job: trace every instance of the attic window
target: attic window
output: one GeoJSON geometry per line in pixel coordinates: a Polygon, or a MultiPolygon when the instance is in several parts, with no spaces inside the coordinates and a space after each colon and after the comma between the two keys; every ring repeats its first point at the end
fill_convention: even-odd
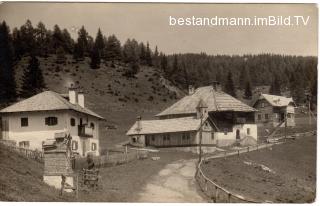
{"type": "Polygon", "coordinates": [[[265,103],[263,101],[261,104],[262,109],[264,106],[265,108],[265,103]]]}
{"type": "Polygon", "coordinates": [[[57,125],[58,124],[58,120],[57,117],[46,117],[45,120],[45,125],[52,126],[57,125]]]}
{"type": "Polygon", "coordinates": [[[92,122],[91,121],[90,126],[93,130],[95,127],[94,123],[92,122]]]}

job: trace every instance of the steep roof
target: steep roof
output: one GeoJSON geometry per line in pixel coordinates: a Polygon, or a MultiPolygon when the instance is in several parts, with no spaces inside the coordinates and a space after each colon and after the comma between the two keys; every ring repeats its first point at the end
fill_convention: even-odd
{"type": "Polygon", "coordinates": [[[191,114],[196,113],[196,108],[200,100],[202,100],[208,108],[208,112],[219,111],[224,111],[247,112],[252,112],[257,111],[251,107],[231,96],[221,91],[214,91],[213,86],[207,86],[203,87],[197,88],[194,94],[186,96],[171,106],[155,116],[163,116],[175,114],[191,114]]]}
{"type": "Polygon", "coordinates": [[[104,118],[92,111],[87,108],[84,108],[77,104],[73,104],[71,103],[65,98],[61,95],[55,92],[51,91],[46,91],[41,93],[40,93],[31,97],[16,103],[12,105],[1,110],[0,109],[0,113],[4,113],[27,112],[39,111],[62,110],[71,110],[93,116],[100,119],[104,119],[104,118]]]}
{"type": "Polygon", "coordinates": [[[138,121],[131,127],[127,133],[127,135],[146,134],[152,134],[167,133],[178,132],[193,131],[197,131],[200,127],[201,121],[202,120],[191,117],[186,117],[188,118],[175,118],[171,119],[155,120],[140,120],[140,122],[138,125],[138,121]]]}
{"type": "Polygon", "coordinates": [[[294,102],[292,98],[289,98],[281,96],[266,94],[261,94],[259,98],[260,99],[264,99],[269,102],[272,106],[277,107],[283,107],[287,106],[291,103],[295,103],[294,102]]]}

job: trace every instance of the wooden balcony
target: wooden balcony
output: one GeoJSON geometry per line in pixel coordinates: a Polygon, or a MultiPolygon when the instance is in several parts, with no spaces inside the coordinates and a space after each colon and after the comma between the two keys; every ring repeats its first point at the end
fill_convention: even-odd
{"type": "Polygon", "coordinates": [[[93,128],[89,127],[85,125],[78,125],[78,136],[85,137],[93,137],[93,128]]]}

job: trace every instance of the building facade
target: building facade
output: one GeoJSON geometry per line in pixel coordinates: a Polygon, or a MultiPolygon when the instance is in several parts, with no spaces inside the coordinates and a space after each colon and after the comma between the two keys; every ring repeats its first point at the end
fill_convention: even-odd
{"type": "Polygon", "coordinates": [[[285,117],[287,117],[287,126],[295,126],[295,105],[292,99],[293,98],[287,98],[287,97],[265,94],[261,94],[258,99],[254,102],[253,107],[258,110],[255,115],[255,120],[258,125],[263,126],[278,127],[276,126],[284,127],[285,125],[285,117]]]}
{"type": "Polygon", "coordinates": [[[82,92],[78,93],[76,87],[69,90],[69,95],[63,95],[50,91],[46,91],[10,106],[0,111],[1,120],[0,135],[1,139],[11,140],[15,142],[17,146],[32,149],[42,150],[42,145],[45,140],[50,139],[54,139],[55,134],[63,132],[70,134],[72,138],[71,144],[73,152],[81,156],[85,156],[89,153],[95,155],[99,155],[100,146],[99,145],[99,122],[105,119],[85,107],[84,106],[84,96],[82,92]]]}

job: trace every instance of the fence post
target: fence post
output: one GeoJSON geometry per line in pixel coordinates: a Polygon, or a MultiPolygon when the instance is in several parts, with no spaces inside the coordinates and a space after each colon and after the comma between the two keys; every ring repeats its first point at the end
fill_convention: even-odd
{"type": "Polygon", "coordinates": [[[128,164],[128,149],[126,144],[125,149],[125,155],[126,161],[128,164]]]}
{"type": "Polygon", "coordinates": [[[203,190],[207,191],[208,189],[208,187],[207,182],[208,182],[206,178],[205,181],[205,189],[203,190]]]}
{"type": "Polygon", "coordinates": [[[237,150],[238,154],[239,157],[240,155],[239,149],[238,148],[238,152],[237,150]]]}

